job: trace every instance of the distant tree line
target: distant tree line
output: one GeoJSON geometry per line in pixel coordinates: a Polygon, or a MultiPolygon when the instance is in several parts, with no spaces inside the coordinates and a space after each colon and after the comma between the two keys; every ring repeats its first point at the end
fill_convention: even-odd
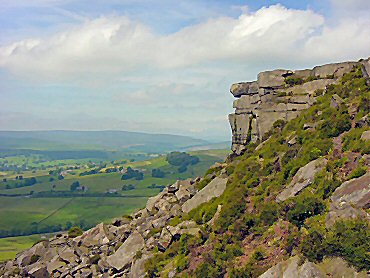
{"type": "Polygon", "coordinates": [[[166,161],[170,164],[174,166],[179,166],[178,171],[180,173],[186,172],[189,165],[194,165],[198,163],[199,162],[199,158],[197,156],[193,156],[184,152],[172,152],[166,155],[166,161]]]}
{"type": "Polygon", "coordinates": [[[143,180],[144,178],[144,173],[138,170],[135,170],[128,166],[126,172],[122,175],[121,180],[130,180],[128,179],[143,180]]]}

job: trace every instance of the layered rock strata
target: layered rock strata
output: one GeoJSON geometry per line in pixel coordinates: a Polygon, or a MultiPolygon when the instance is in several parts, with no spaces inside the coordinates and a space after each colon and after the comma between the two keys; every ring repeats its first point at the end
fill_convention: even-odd
{"type": "Polygon", "coordinates": [[[230,91],[236,99],[234,103],[235,112],[229,115],[229,120],[232,131],[232,149],[234,153],[240,154],[244,151],[247,144],[252,141],[262,140],[264,136],[272,127],[274,122],[279,119],[288,121],[298,116],[301,111],[310,107],[315,101],[317,96],[323,93],[325,89],[328,85],[336,83],[338,79],[345,73],[349,72],[356,66],[361,66],[363,75],[369,82],[370,70],[370,57],[366,60],[362,60],[358,62],[347,62],[323,65],[315,67],[311,69],[293,71],[280,69],[271,71],[267,71],[259,73],[256,81],[236,83],[232,85],[230,91]]]}

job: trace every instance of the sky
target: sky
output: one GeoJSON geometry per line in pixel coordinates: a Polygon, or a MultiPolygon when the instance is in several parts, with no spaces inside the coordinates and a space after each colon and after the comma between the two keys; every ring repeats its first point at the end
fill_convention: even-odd
{"type": "Polygon", "coordinates": [[[230,140],[230,130],[226,115],[232,112],[232,95],[228,92],[232,83],[255,80],[258,72],[275,68],[296,69],[310,68],[322,64],[370,57],[370,0],[259,1],[143,0],[80,0],[0,0],[0,130],[123,130],[186,135],[211,140],[230,140]]]}

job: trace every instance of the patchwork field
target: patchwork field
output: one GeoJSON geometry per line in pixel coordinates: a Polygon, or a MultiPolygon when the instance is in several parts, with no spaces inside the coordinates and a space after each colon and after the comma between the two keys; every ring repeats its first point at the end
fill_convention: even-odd
{"type": "Polygon", "coordinates": [[[0,260],[11,258],[19,251],[29,247],[36,241],[40,239],[40,234],[49,233],[68,230],[72,225],[87,229],[101,222],[107,222],[116,217],[128,214],[137,209],[144,207],[148,197],[158,194],[162,187],[172,183],[179,179],[186,179],[190,177],[203,176],[210,165],[219,161],[223,161],[229,152],[225,150],[190,151],[190,157],[197,156],[196,164],[187,164],[184,171],[168,162],[165,155],[158,155],[144,160],[122,159],[115,161],[101,161],[97,159],[88,159],[46,160],[38,156],[13,156],[0,158],[3,168],[0,184],[0,238],[0,260]],[[125,170],[129,167],[144,174],[142,179],[131,178],[123,180],[121,171],[117,171],[118,167],[125,170]],[[7,165],[23,165],[24,171],[7,171],[7,165]],[[70,186],[76,182],[86,190],[80,191],[73,191],[70,186]],[[164,177],[153,177],[153,169],[163,173],[164,177]],[[26,186],[22,183],[34,177],[36,182],[26,186]],[[84,175],[83,174],[92,169],[97,169],[97,173],[84,175]],[[60,180],[58,175],[63,172],[65,176],[60,180]],[[113,173],[108,170],[116,168],[113,173]]]}

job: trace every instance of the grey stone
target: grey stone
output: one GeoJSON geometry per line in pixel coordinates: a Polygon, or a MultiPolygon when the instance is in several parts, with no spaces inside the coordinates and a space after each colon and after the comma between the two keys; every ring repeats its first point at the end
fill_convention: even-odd
{"type": "Polygon", "coordinates": [[[31,276],[31,277],[36,278],[49,278],[50,276],[45,265],[39,265],[33,268],[28,272],[31,276]]]}
{"type": "Polygon", "coordinates": [[[143,254],[141,258],[135,260],[133,263],[131,267],[130,273],[128,277],[131,278],[141,278],[145,277],[146,273],[145,272],[145,264],[149,258],[150,258],[154,255],[150,254],[143,254]]]}
{"type": "Polygon", "coordinates": [[[119,248],[113,255],[107,257],[107,263],[112,267],[118,270],[120,270],[124,268],[129,264],[131,263],[133,259],[137,252],[143,248],[145,243],[143,237],[137,232],[133,232],[128,238],[119,248]]]}
{"type": "Polygon", "coordinates": [[[370,140],[370,130],[366,130],[368,131],[364,131],[361,136],[361,140],[366,141],[370,140]]]}
{"type": "Polygon", "coordinates": [[[224,191],[226,188],[227,178],[223,178],[217,177],[214,179],[206,186],[191,198],[182,205],[182,210],[186,213],[187,213],[193,209],[204,203],[209,202],[212,198],[221,196],[221,195],[224,191]]]}
{"type": "Polygon", "coordinates": [[[293,178],[289,185],[276,197],[277,202],[281,202],[291,197],[293,197],[300,193],[302,190],[313,182],[315,174],[322,170],[325,166],[327,162],[326,158],[319,158],[315,160],[310,162],[306,165],[300,168],[293,178]]]}
{"type": "Polygon", "coordinates": [[[330,107],[335,109],[339,109],[339,108],[344,102],[345,101],[336,94],[332,95],[332,96],[330,104],[330,107]]]}
{"type": "Polygon", "coordinates": [[[233,84],[232,85],[230,89],[230,91],[233,95],[235,97],[239,97],[243,95],[253,94],[257,94],[258,92],[258,86],[256,81],[252,81],[254,82],[244,82],[233,84]]]}
{"type": "Polygon", "coordinates": [[[268,71],[262,72],[258,74],[257,82],[259,88],[279,88],[285,85],[285,76],[291,71],[286,70],[282,70],[280,69],[278,70],[268,71]]]}

